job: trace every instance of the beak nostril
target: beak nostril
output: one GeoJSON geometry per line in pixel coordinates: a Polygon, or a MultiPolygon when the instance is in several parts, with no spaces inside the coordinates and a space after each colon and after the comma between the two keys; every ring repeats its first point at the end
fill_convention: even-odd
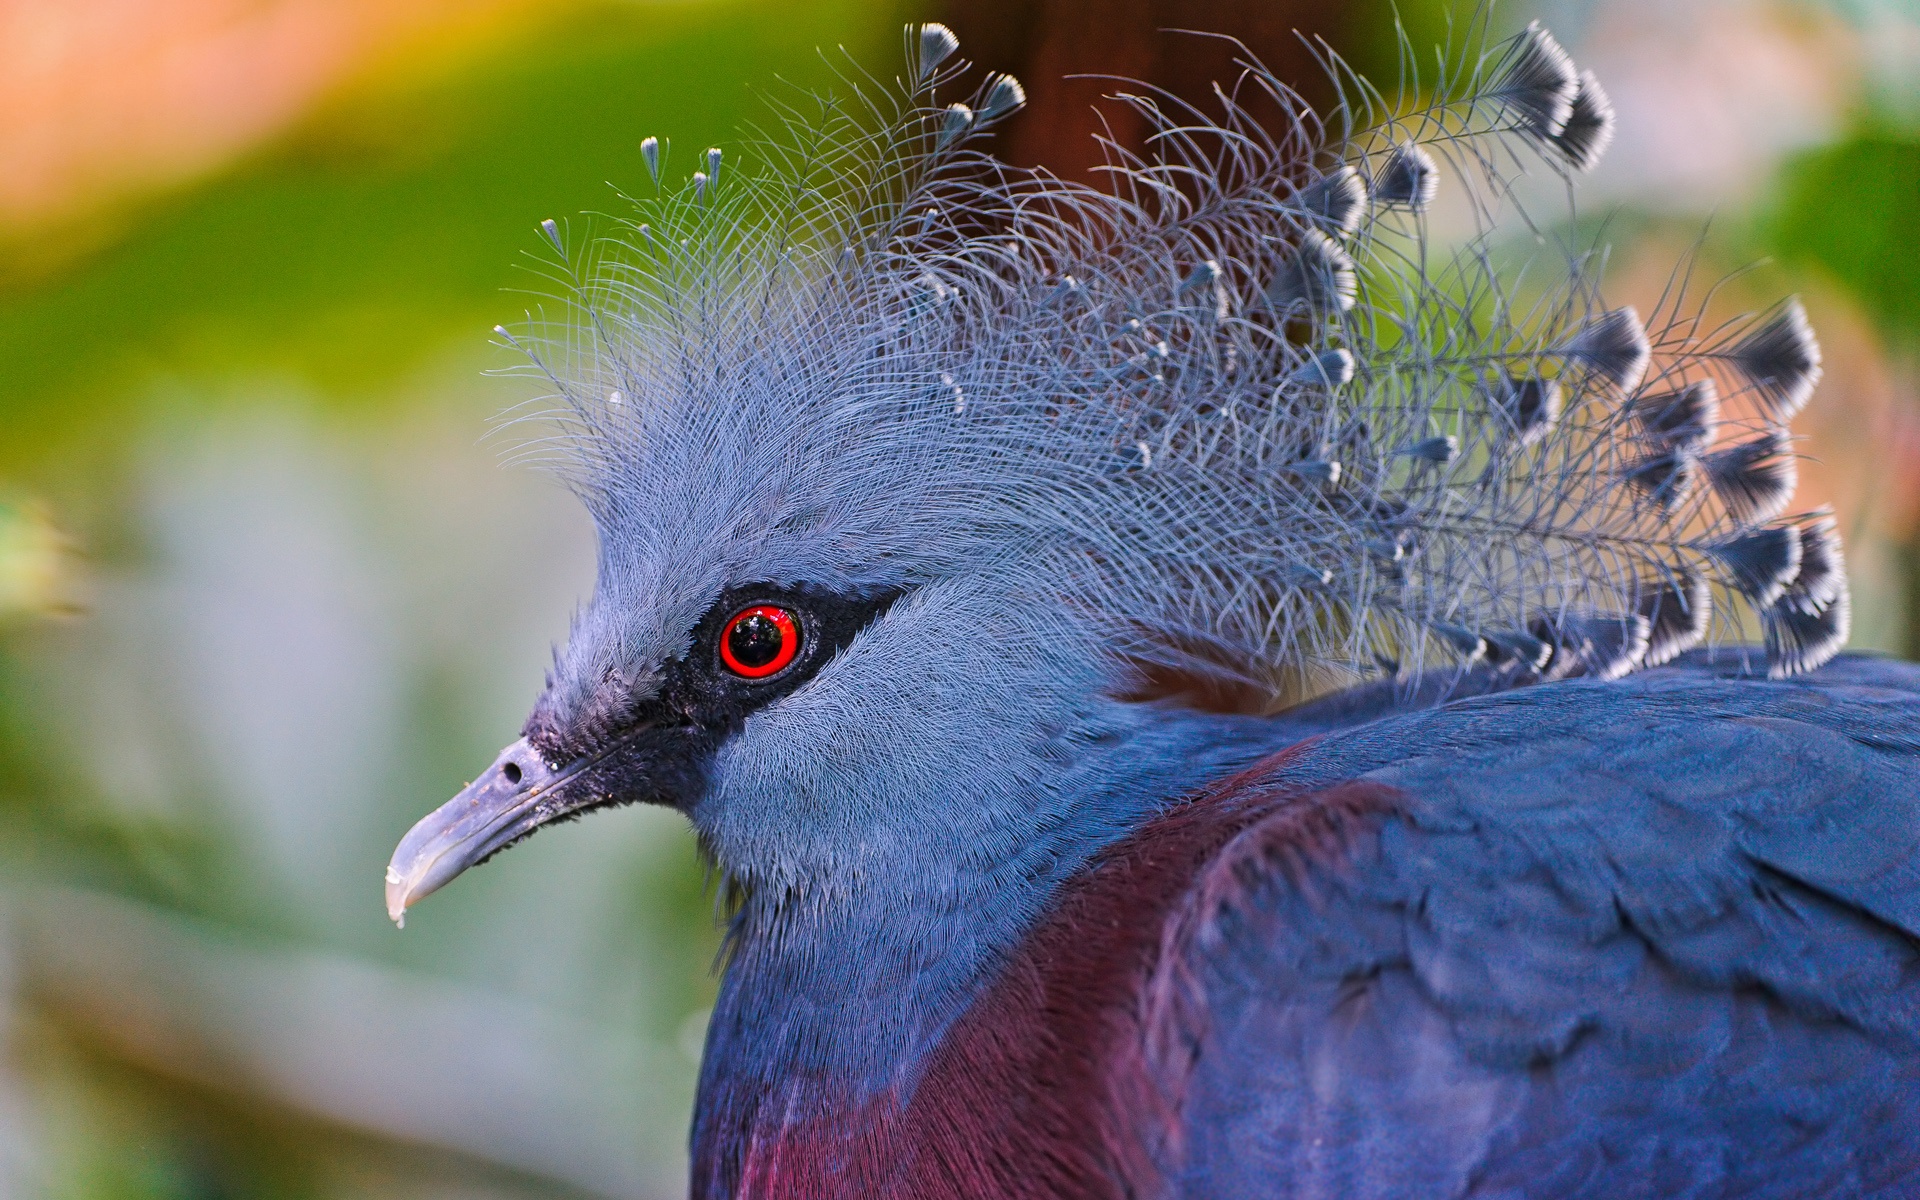
{"type": "Polygon", "coordinates": [[[516,785],[520,783],[522,778],[522,770],[516,762],[509,761],[502,765],[502,773],[509,783],[516,785]]]}

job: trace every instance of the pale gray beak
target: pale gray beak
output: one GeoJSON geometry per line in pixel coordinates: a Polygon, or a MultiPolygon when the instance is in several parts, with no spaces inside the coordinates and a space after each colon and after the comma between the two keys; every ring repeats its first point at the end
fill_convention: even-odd
{"type": "Polygon", "coordinates": [[[650,802],[682,807],[701,792],[704,766],[719,741],[714,731],[686,723],[663,725],[637,721],[632,727],[575,760],[554,767],[524,738],[507,747],[480,777],[413,827],[398,844],[386,873],[386,903],[390,918],[402,924],[406,909],[467,869],[548,824],[596,808],[627,802],[650,802]]]}
{"type": "Polygon", "coordinates": [[[386,903],[389,917],[403,927],[406,909],[477,863],[572,807],[557,794],[559,787],[576,773],[576,767],[551,769],[523,737],[503,750],[492,766],[450,800],[417,823],[399,842],[386,873],[386,903]]]}

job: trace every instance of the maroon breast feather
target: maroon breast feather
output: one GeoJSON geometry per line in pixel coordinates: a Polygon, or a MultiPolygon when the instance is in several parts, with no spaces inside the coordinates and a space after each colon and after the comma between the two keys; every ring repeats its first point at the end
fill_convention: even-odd
{"type": "Polygon", "coordinates": [[[1318,871],[1338,869],[1404,800],[1394,789],[1363,780],[1310,788],[1289,780],[1289,770],[1315,743],[1309,738],[1176,805],[1108,849],[1063,888],[1052,907],[933,1053],[907,1107],[882,1100],[854,1118],[861,1130],[850,1147],[842,1121],[800,1121],[750,1151],[737,1194],[743,1197],[889,1197],[918,1200],[973,1200],[978,1197],[1061,1198],[1151,1197],[1163,1191],[1163,1173],[1180,1160],[1183,1090],[1204,1036],[1207,1014],[1194,969],[1219,916],[1276,874],[1302,884],[1318,871]]]}

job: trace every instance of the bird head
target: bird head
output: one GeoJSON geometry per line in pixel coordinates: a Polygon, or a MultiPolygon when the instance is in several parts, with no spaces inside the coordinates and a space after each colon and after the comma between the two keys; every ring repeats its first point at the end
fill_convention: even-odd
{"type": "Polygon", "coordinates": [[[1155,679],[1227,681],[1275,701],[1289,685],[1487,665],[1523,682],[1653,665],[1705,637],[1716,605],[1741,601],[1759,611],[1777,671],[1817,666],[1844,641],[1847,604],[1831,520],[1777,520],[1793,489],[1785,425],[1814,387],[1820,357],[1796,305],[1709,341],[1677,310],[1651,338],[1634,310],[1604,306],[1583,254],[1555,260],[1560,282],[1522,297],[1494,265],[1491,225],[1453,256],[1430,253],[1424,211],[1439,186],[1463,187],[1490,222],[1512,193],[1490,164],[1524,158],[1571,177],[1600,154],[1613,120],[1604,94],[1537,25],[1478,57],[1453,96],[1389,104],[1364,87],[1327,120],[1255,63],[1210,116],[1150,96],[1125,98],[1154,135],[1147,158],[1117,157],[1103,190],[1011,168],[980,147],[1024,95],[1005,75],[947,103],[963,72],[949,31],[915,29],[898,92],[786,103],[787,134],[756,148],[761,167],[741,168],[710,149],[686,181],[668,182],[651,138],[642,153],[657,189],[618,230],[574,247],[547,221],[566,317],[502,335],[546,390],[535,454],[551,455],[599,530],[598,577],[522,733],[483,775],[405,836],[387,873],[392,915],[536,828],[607,805],[655,801],[686,812],[721,867],[754,890],[833,892],[900,872],[1027,862],[1128,731],[1171,710],[1155,679]]]}
{"type": "MultiPolygon", "coordinates": [[[[548,223],[589,338],[533,340],[499,329],[557,398],[563,468],[598,528],[598,576],[519,738],[471,785],[406,835],[387,874],[391,915],[539,827],[603,806],[648,801],[681,809],[731,875],[756,887],[830,886],[921,841],[1013,826],[1078,734],[1115,668],[1112,649],[1061,591],[1055,542],[1016,503],[1022,477],[1046,468],[1025,454],[1007,457],[1022,433],[985,406],[967,410],[965,325],[990,319],[991,298],[960,295],[958,279],[894,229],[902,203],[845,189],[826,200],[812,175],[727,179],[717,149],[685,188],[663,190],[617,247],[622,261],[577,262],[548,223]]],[[[891,125],[837,150],[841,168],[873,174],[907,161],[928,177],[907,189],[926,198],[932,176],[981,163],[942,132],[951,115],[918,102],[951,73],[949,34],[932,26],[917,42],[917,79],[891,125]],[[911,152],[881,150],[880,139],[906,130],[916,139],[911,152]]],[[[1019,85],[998,76],[966,111],[976,134],[1019,104],[1019,85]]]]}
{"type": "Polygon", "coordinates": [[[831,447],[800,417],[790,421],[714,428],[694,446],[663,439],[648,444],[684,458],[674,469],[657,460],[636,477],[636,490],[601,508],[599,579],[517,741],[455,799],[417,826],[396,851],[387,889],[393,915],[475,863],[546,825],[604,806],[635,802],[667,804],[690,816],[709,850],[743,883],[792,889],[860,874],[863,861],[903,860],[917,843],[962,841],[964,830],[1012,829],[1076,730],[1084,729],[1112,665],[1083,623],[1063,618],[1041,577],[1015,563],[957,562],[899,501],[915,487],[905,479],[882,491],[839,470],[872,454],[856,444],[831,447]],[[970,796],[964,808],[951,803],[956,783],[970,796]]]}

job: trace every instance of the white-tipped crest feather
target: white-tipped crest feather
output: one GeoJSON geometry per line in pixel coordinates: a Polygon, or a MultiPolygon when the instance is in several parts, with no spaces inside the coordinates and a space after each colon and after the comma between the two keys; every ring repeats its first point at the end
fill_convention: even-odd
{"type": "Polygon", "coordinates": [[[922,80],[930,75],[958,50],[959,44],[957,37],[946,25],[932,21],[919,27],[917,68],[922,80]]]}
{"type": "Polygon", "coordinates": [[[1571,166],[1580,171],[1591,170],[1610,146],[1614,135],[1615,114],[1610,100],[1592,71],[1580,73],[1577,89],[1566,122],[1554,141],[1571,166]]]}

